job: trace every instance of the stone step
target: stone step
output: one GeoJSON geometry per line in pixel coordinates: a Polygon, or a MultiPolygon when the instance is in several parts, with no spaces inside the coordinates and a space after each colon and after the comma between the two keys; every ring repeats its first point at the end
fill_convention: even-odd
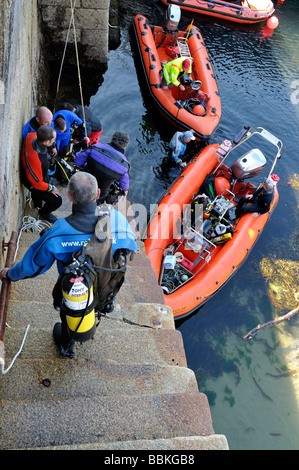
{"type": "Polygon", "coordinates": [[[52,290],[55,284],[56,280],[52,279],[47,279],[43,274],[37,278],[31,279],[26,279],[11,283],[11,287],[10,300],[16,300],[20,302],[25,302],[29,300],[41,301],[48,304],[52,305],[53,301],[52,296],[52,290]]]}
{"type": "Polygon", "coordinates": [[[18,359],[8,373],[1,378],[0,385],[0,398],[12,401],[23,400],[50,400],[68,398],[100,397],[125,395],[134,396],[159,394],[194,393],[198,392],[198,388],[195,375],[190,369],[183,367],[154,364],[117,364],[106,361],[87,361],[83,359],[66,360],[62,359],[41,359],[18,359]],[[19,387],[21,382],[23,386],[19,387]]]}
{"type": "MultiPolygon", "coordinates": [[[[75,344],[75,352],[78,359],[90,361],[111,361],[121,364],[128,364],[132,363],[137,364],[146,363],[176,365],[187,367],[185,352],[181,333],[176,330],[168,330],[145,328],[126,328],[124,324],[122,327],[111,329],[108,335],[106,328],[102,330],[100,325],[97,329],[94,339],[82,344],[78,343],[75,344]]],[[[36,328],[31,325],[20,357],[24,359],[41,358],[56,359],[60,357],[58,349],[55,344],[52,335],[52,331],[48,329],[36,328]]],[[[5,332],[5,358],[12,358],[16,354],[20,347],[25,333],[26,325],[24,325],[24,329],[7,328],[5,332]]]]}
{"type": "Polygon", "coordinates": [[[166,439],[181,436],[208,436],[214,434],[209,407],[206,396],[199,393],[184,393],[180,394],[159,394],[135,396],[118,395],[105,397],[45,400],[27,401],[14,401],[2,400],[0,404],[1,428],[0,449],[17,449],[36,448],[60,445],[69,445],[121,441],[129,441],[139,439],[166,439]]]}
{"type": "Polygon", "coordinates": [[[144,266],[128,264],[126,269],[125,282],[125,283],[130,284],[140,284],[145,285],[143,284],[150,285],[148,284],[157,285],[157,280],[156,271],[149,265],[148,267],[144,267],[144,266]]]}
{"type": "Polygon", "coordinates": [[[110,323],[110,328],[114,328],[118,326],[122,326],[124,322],[129,327],[135,326],[136,328],[144,326],[151,328],[175,329],[174,319],[172,309],[165,305],[154,303],[137,303],[126,308],[124,308],[116,301],[114,310],[109,314],[102,318],[102,328],[109,328],[109,321],[110,323]],[[116,324],[111,325],[111,319],[117,320],[116,324]]]}
{"type": "MultiPolygon", "coordinates": [[[[128,265],[139,267],[151,268],[151,266],[149,258],[144,254],[145,250],[144,248],[140,253],[136,254],[134,254],[133,259],[132,261],[128,261],[128,265]]],[[[144,246],[143,242],[139,242],[142,243],[144,246]]]]}
{"type": "Polygon", "coordinates": [[[134,304],[142,302],[147,303],[153,303],[164,304],[165,301],[163,291],[161,287],[155,284],[149,284],[145,283],[141,284],[129,284],[125,283],[119,291],[116,296],[115,302],[122,305],[123,309],[134,304]]]}
{"type": "MultiPolygon", "coordinates": [[[[23,279],[12,284],[10,299],[13,300],[17,300],[22,302],[30,300],[41,300],[52,305],[53,302],[52,297],[52,291],[57,278],[53,279],[54,273],[53,271],[53,276],[42,275],[34,279],[23,279]]],[[[154,284],[150,284],[150,290],[148,287],[147,282],[136,284],[127,284],[121,288],[116,297],[117,303],[120,303],[125,306],[131,305],[139,302],[164,304],[164,297],[162,289],[160,286],[154,284]]]]}
{"type": "MultiPolygon", "coordinates": [[[[125,325],[128,328],[144,326],[152,328],[175,329],[175,327],[172,310],[166,305],[151,303],[136,303],[124,309],[120,304],[116,302],[114,310],[105,317],[101,317],[101,322],[100,329],[108,331],[125,325]]],[[[55,323],[60,320],[59,312],[56,311],[50,303],[46,304],[44,302],[32,301],[20,302],[17,300],[10,300],[8,308],[7,321],[8,325],[13,328],[19,328],[23,329],[29,324],[37,328],[48,328],[52,330],[55,323]]]]}
{"type": "MultiPolygon", "coordinates": [[[[152,450],[166,450],[185,451],[222,450],[229,450],[227,440],[224,435],[215,434],[207,436],[190,436],[176,437],[165,439],[161,439],[143,440],[139,439],[130,441],[123,441],[99,443],[93,443],[65,446],[57,446],[42,448],[40,450],[122,450],[129,451],[152,450]]],[[[180,463],[185,465],[194,463],[193,455],[183,453],[182,456],[174,454],[172,462],[174,465],[180,463]]],[[[123,455],[118,455],[108,457],[107,463],[116,464],[128,464],[132,466],[132,461],[127,455],[122,461],[123,455]]],[[[158,464],[157,456],[154,454],[151,458],[151,464],[158,464]]],[[[142,457],[137,455],[133,455],[134,459],[138,458],[139,463],[142,457]]],[[[159,465],[161,461],[162,456],[160,456],[159,465]]]]}

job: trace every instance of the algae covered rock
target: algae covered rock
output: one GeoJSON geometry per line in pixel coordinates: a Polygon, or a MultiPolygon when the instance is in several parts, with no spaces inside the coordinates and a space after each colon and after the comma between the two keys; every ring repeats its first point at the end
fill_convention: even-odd
{"type": "Polygon", "coordinates": [[[299,275],[299,262],[292,260],[269,258],[264,258],[260,265],[262,274],[267,281],[268,289],[268,293],[271,301],[277,310],[290,310],[296,308],[299,304],[299,287],[298,283],[299,275]]]}
{"type": "Polygon", "coordinates": [[[299,176],[298,174],[294,174],[288,179],[290,179],[290,183],[292,187],[293,188],[299,191],[299,176]]]}

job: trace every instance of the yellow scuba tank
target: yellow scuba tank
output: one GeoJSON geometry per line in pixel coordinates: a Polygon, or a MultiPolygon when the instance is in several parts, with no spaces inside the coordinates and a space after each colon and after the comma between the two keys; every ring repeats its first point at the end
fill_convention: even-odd
{"type": "Polygon", "coordinates": [[[76,341],[84,342],[94,337],[96,329],[93,286],[90,276],[80,268],[80,264],[75,262],[67,268],[67,270],[62,281],[62,292],[63,298],[62,303],[66,318],[69,336],[76,341]]]}
{"type": "Polygon", "coordinates": [[[212,243],[217,244],[223,243],[227,241],[232,238],[232,234],[231,231],[228,226],[225,225],[221,223],[218,223],[214,228],[213,232],[211,234],[211,241],[212,243]]]}
{"type": "Polygon", "coordinates": [[[223,243],[227,241],[232,238],[232,234],[230,233],[224,233],[223,235],[219,235],[211,239],[211,242],[216,244],[223,243]]]}

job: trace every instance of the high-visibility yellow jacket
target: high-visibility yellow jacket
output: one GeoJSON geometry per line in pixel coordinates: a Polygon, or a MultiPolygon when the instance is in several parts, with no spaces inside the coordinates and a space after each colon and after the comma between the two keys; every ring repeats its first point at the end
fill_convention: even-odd
{"type": "Polygon", "coordinates": [[[184,73],[186,73],[190,74],[192,70],[192,60],[190,60],[190,66],[188,71],[183,71],[183,69],[182,65],[186,57],[183,56],[173,60],[169,62],[164,66],[163,70],[163,74],[167,83],[168,84],[172,83],[176,86],[180,86],[180,80],[179,82],[178,77],[184,73]]]}

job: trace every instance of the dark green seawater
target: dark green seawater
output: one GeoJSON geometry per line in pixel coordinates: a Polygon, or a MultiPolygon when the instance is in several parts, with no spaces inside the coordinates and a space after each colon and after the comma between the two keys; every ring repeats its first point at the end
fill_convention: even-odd
{"type": "MultiPolygon", "coordinates": [[[[177,326],[183,335],[188,365],[197,375],[199,390],[208,395],[215,432],[226,436],[231,450],[271,449],[299,450],[299,375],[297,354],[299,354],[299,320],[297,315],[290,321],[264,330],[248,342],[243,342],[243,336],[254,327],[288,311],[288,304],[282,310],[270,294],[271,284],[278,297],[281,287],[279,278],[274,284],[265,278],[261,270],[261,260],[280,262],[288,266],[298,262],[299,241],[298,226],[299,191],[294,182],[299,173],[299,74],[298,70],[299,48],[299,1],[286,0],[278,5],[276,14],[281,24],[269,35],[263,25],[242,26],[201,16],[193,19],[200,28],[212,62],[222,100],[222,118],[220,126],[211,143],[233,138],[244,125],[263,126],[283,141],[286,149],[275,170],[279,177],[279,203],[272,218],[245,263],[225,287],[194,315],[177,326]]],[[[129,133],[131,141],[126,153],[132,165],[129,198],[131,202],[145,205],[147,209],[157,202],[180,171],[167,160],[169,141],[175,130],[170,123],[164,120],[153,106],[143,82],[132,25],[134,16],[139,13],[144,14],[152,24],[164,24],[164,6],[151,0],[121,0],[121,41],[116,50],[110,50],[108,68],[96,92],[85,101],[99,117],[103,125],[102,141],[109,142],[114,131],[121,129],[129,133]]],[[[285,271],[291,286],[289,296],[299,295],[296,273],[285,271]]],[[[182,13],[180,28],[184,29],[194,16],[182,13]]],[[[67,95],[63,99],[78,100],[78,96],[67,95]]]]}

